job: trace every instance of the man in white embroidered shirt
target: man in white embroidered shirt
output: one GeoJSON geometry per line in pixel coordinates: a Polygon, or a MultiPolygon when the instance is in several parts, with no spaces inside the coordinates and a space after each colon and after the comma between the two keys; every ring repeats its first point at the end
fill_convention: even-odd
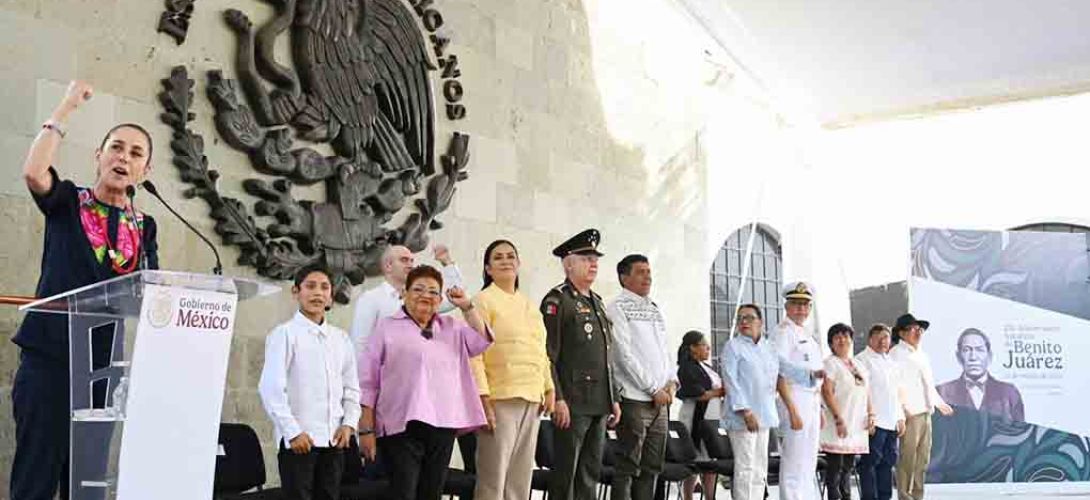
{"type": "Polygon", "coordinates": [[[677,385],[673,363],[669,355],[664,317],[660,309],[649,297],[652,283],[651,270],[648,259],[643,255],[634,254],[627,256],[617,264],[617,271],[623,290],[605,309],[613,326],[614,348],[611,359],[617,379],[622,389],[621,418],[617,429],[618,449],[611,500],[653,500],[656,475],[663,469],[668,427],[668,409],[673,399],[677,385]]]}
{"type": "Polygon", "coordinates": [[[929,356],[923,351],[920,345],[924,331],[929,327],[929,322],[916,319],[912,314],[904,314],[898,318],[893,330],[895,335],[899,335],[901,340],[889,353],[896,365],[903,397],[902,402],[905,419],[905,431],[900,441],[901,453],[897,464],[896,485],[900,500],[919,500],[924,498],[925,472],[930,461],[932,441],[932,423],[931,416],[935,409],[948,416],[953,414],[953,410],[941,397],[936,389],[929,356]]]}
{"type": "MultiPolygon", "coordinates": [[[[353,319],[349,332],[357,355],[361,353],[367,339],[380,319],[390,316],[402,306],[401,292],[405,287],[405,281],[409,271],[415,267],[415,257],[407,247],[399,245],[389,245],[383,254],[381,264],[384,280],[382,284],[365,292],[358,297],[354,310],[353,319]]],[[[453,310],[454,306],[447,301],[445,292],[453,287],[462,287],[463,280],[460,271],[455,265],[448,248],[444,245],[435,245],[434,256],[442,265],[444,299],[438,311],[445,312],[453,310]]]]}
{"type": "Polygon", "coordinates": [[[292,319],[275,327],[266,339],[265,362],[259,384],[259,393],[265,409],[274,425],[278,450],[278,464],[284,497],[291,500],[338,500],[343,469],[343,450],[348,446],[361,412],[355,350],[347,333],[325,322],[325,314],[332,303],[332,287],[329,271],[317,265],[303,267],[296,275],[292,292],[300,307],[292,319]]]}

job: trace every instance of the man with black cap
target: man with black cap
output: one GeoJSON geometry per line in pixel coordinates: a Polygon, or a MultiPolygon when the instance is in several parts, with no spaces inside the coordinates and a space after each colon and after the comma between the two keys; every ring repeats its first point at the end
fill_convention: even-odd
{"type": "MultiPolygon", "coordinates": [[[[821,408],[820,381],[812,377],[809,384],[798,384],[783,378],[778,382],[780,425],[783,442],[781,453],[780,482],[780,500],[819,500],[820,496],[816,476],[817,461],[821,424],[821,408]]],[[[778,355],[790,363],[816,373],[823,373],[823,357],[821,344],[803,327],[810,315],[814,293],[812,286],[805,282],[799,281],[787,285],[783,290],[786,318],[777,326],[772,336],[778,355]]]]}
{"type": "Polygon", "coordinates": [[[935,409],[948,416],[953,414],[953,410],[942,398],[936,388],[929,357],[920,347],[921,337],[929,326],[929,322],[917,319],[911,314],[904,314],[897,319],[893,331],[902,340],[889,353],[896,366],[901,384],[903,409],[905,414],[905,430],[900,442],[901,453],[897,464],[896,482],[899,498],[903,500],[918,500],[924,498],[925,473],[930,460],[932,440],[932,429],[931,416],[935,409]]]}
{"type": "Polygon", "coordinates": [[[552,500],[594,500],[600,471],[606,426],[616,424],[620,418],[619,396],[610,366],[611,324],[601,297],[591,290],[598,268],[598,258],[603,255],[597,249],[600,238],[598,230],[587,229],[553,249],[553,254],[562,259],[566,280],[547,293],[541,304],[547,335],[547,350],[550,360],[557,403],[552,418],[556,428],[554,436],[555,458],[549,494],[552,500]]]}

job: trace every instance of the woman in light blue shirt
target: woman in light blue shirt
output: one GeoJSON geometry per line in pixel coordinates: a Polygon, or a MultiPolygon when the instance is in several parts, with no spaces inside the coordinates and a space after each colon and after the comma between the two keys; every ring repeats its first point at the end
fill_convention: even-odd
{"type": "MultiPolygon", "coordinates": [[[[761,310],[756,305],[747,304],[739,307],[737,314],[738,335],[724,344],[722,358],[722,377],[727,386],[727,407],[722,413],[721,426],[728,431],[734,455],[734,478],[732,482],[732,498],[739,500],[755,500],[763,498],[767,479],[769,429],[780,425],[775,400],[778,389],[785,389],[784,378],[802,385],[814,386],[825,374],[821,371],[811,371],[794,365],[779,357],[772,343],[764,336],[761,310]]],[[[785,390],[778,390],[781,397],[790,398],[790,394],[785,390]]]]}

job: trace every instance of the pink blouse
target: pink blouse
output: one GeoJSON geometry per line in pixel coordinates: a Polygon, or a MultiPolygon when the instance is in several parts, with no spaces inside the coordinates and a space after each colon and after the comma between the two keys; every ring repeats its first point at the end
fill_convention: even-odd
{"type": "Polygon", "coordinates": [[[437,314],[431,323],[432,339],[423,338],[419,325],[401,309],[394,314],[379,321],[360,354],[358,364],[361,394],[361,404],[374,409],[376,433],[379,437],[402,433],[410,421],[417,421],[437,427],[468,431],[485,425],[486,421],[470,366],[470,359],[484,352],[492,343],[491,331],[486,336],[479,333],[462,320],[437,314]]]}

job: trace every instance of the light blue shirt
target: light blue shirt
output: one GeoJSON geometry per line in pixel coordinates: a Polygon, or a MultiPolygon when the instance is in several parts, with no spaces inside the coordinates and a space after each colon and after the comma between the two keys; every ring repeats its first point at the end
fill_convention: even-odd
{"type": "Polygon", "coordinates": [[[808,369],[792,364],[778,355],[774,345],[763,334],[756,343],[750,338],[739,334],[724,344],[721,368],[722,378],[727,388],[726,407],[721,416],[721,427],[731,431],[746,430],[744,419],[737,412],[748,408],[754,415],[761,429],[774,428],[780,424],[775,402],[777,378],[781,375],[794,383],[807,387],[813,387],[816,383],[808,369]]]}

